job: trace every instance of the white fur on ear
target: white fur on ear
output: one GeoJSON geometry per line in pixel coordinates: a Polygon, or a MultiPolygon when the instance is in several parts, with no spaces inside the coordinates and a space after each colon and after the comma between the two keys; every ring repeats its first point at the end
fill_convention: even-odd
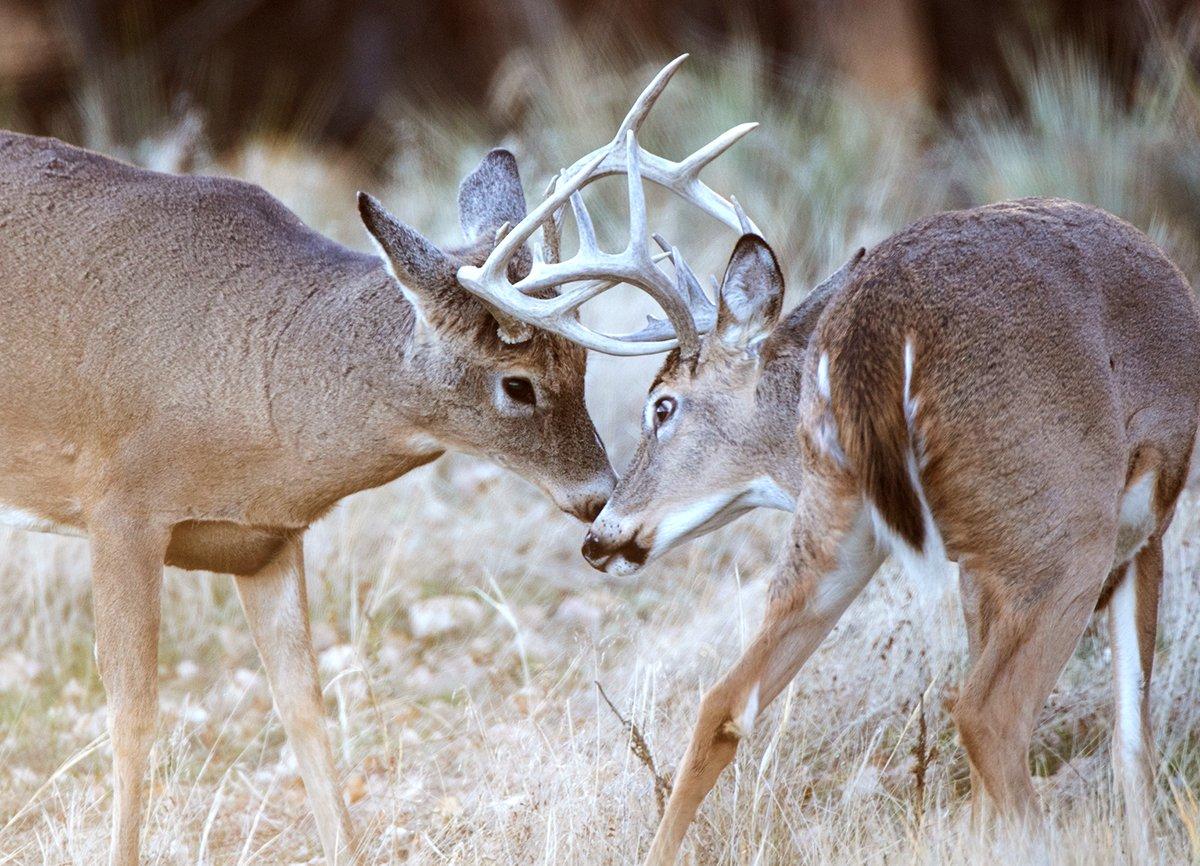
{"type": "Polygon", "coordinates": [[[784,287],[783,279],[773,252],[759,236],[747,234],[740,239],[730,258],[719,293],[719,304],[716,334],[727,347],[744,350],[751,355],[756,355],[778,320],[784,287]]]}

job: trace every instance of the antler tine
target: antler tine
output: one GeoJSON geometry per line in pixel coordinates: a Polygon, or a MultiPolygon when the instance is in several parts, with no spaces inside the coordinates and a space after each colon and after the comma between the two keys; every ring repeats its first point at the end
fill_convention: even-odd
{"type": "Polygon", "coordinates": [[[759,126],[758,122],[747,122],[731,128],[704,146],[694,152],[679,163],[681,176],[696,178],[702,169],[714,161],[733,146],[739,140],[759,126]]]}
{"type": "Polygon", "coordinates": [[[735,196],[731,196],[730,200],[734,208],[739,225],[743,234],[757,234],[756,227],[748,217],[742,207],[740,203],[735,196]]]}
{"type": "Polygon", "coordinates": [[[689,56],[686,52],[663,67],[637,98],[621,123],[611,143],[620,145],[624,140],[626,133],[638,131],[641,125],[675,73],[689,56]]]}
{"type": "Polygon", "coordinates": [[[590,214],[580,193],[577,191],[569,198],[578,231],[581,251],[589,253],[597,253],[599,249],[593,224],[590,214]]]}
{"type": "Polygon", "coordinates": [[[708,298],[695,274],[682,256],[677,247],[672,247],[671,257],[683,285],[687,291],[688,304],[691,309],[698,328],[701,332],[707,331],[715,322],[716,307],[708,298]]]}
{"type": "Polygon", "coordinates": [[[631,128],[625,135],[629,220],[630,224],[628,252],[636,258],[649,258],[649,251],[647,246],[648,224],[645,196],[640,169],[640,150],[635,133],[631,128]]]}
{"type": "Polygon", "coordinates": [[[605,154],[601,153],[588,160],[584,166],[567,179],[548,197],[509,231],[488,256],[482,268],[489,279],[494,279],[506,271],[508,262],[516,252],[553,213],[568,200],[572,194],[588,183],[596,169],[604,159],[605,154]]]}
{"type": "Polygon", "coordinates": [[[653,233],[652,238],[664,252],[656,255],[656,262],[668,257],[676,269],[683,277],[683,285],[686,290],[684,295],[693,311],[694,316],[697,320],[697,325],[701,332],[706,330],[695,313],[697,309],[703,311],[712,304],[705,293],[698,279],[676,246],[670,245],[660,233],[653,233]]]}
{"type": "Polygon", "coordinates": [[[558,263],[561,259],[561,228],[565,209],[561,206],[543,226],[543,234],[542,245],[544,253],[543,260],[547,263],[558,263]]]}
{"type": "MultiPolygon", "coordinates": [[[[669,321],[647,316],[647,323],[641,330],[616,338],[622,341],[632,343],[670,339],[675,334],[669,321]]],[[[683,265],[677,267],[675,274],[675,290],[682,297],[686,297],[689,291],[688,281],[696,282],[694,275],[681,257],[672,260],[683,265]]],[[[711,303],[706,303],[711,310],[711,321],[706,324],[710,328],[715,324],[716,308],[711,303]]],[[[673,248],[674,253],[678,251],[673,248]]],[[[699,317],[697,323],[699,327],[699,317]]]]}
{"type": "MultiPolygon", "coordinates": [[[[552,212],[551,217],[542,226],[542,250],[541,261],[548,263],[558,263],[561,258],[561,231],[565,216],[565,206],[560,206],[552,212]]],[[[561,173],[556,173],[551,179],[543,195],[550,196],[557,186],[561,173]]]]}

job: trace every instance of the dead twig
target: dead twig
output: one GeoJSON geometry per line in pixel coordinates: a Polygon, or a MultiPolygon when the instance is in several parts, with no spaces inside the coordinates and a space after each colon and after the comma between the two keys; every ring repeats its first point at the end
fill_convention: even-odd
{"type": "Polygon", "coordinates": [[[927,775],[930,766],[936,757],[937,750],[936,745],[930,747],[928,741],[928,729],[925,708],[925,694],[923,691],[919,697],[917,740],[911,752],[914,758],[913,772],[915,787],[915,808],[918,828],[924,825],[927,775]]]}
{"type": "Polygon", "coordinates": [[[672,782],[669,777],[659,773],[646,739],[637,724],[630,719],[626,719],[617,709],[606,693],[599,681],[594,681],[600,695],[609,708],[629,733],[629,747],[634,756],[645,766],[651,775],[660,819],[664,814],[666,802],[672,790],[672,782]]]}

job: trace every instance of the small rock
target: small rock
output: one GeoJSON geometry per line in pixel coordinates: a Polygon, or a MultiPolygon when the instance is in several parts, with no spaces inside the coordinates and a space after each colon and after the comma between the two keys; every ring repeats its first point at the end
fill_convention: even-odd
{"type": "Polygon", "coordinates": [[[180,719],[194,726],[203,726],[209,719],[209,714],[204,708],[189,701],[185,701],[179,712],[180,719]]]}
{"type": "Polygon", "coordinates": [[[480,602],[461,596],[441,596],[416,602],[408,607],[408,619],[409,629],[414,638],[422,640],[443,636],[460,630],[480,625],[486,617],[486,610],[480,602]]]}
{"type": "Polygon", "coordinates": [[[367,794],[367,785],[363,776],[357,773],[350,776],[345,785],[344,794],[344,798],[348,805],[352,805],[362,800],[367,794]]]}
{"type": "Polygon", "coordinates": [[[0,691],[10,691],[26,689],[41,672],[42,666],[38,663],[28,658],[22,653],[18,651],[13,651],[0,658],[0,691]]]}
{"type": "Polygon", "coordinates": [[[352,644],[338,644],[327,649],[319,654],[319,667],[323,674],[330,675],[342,672],[353,666],[356,658],[356,650],[352,644]]]}
{"type": "Polygon", "coordinates": [[[599,630],[602,619],[602,612],[598,607],[587,600],[576,596],[572,596],[563,600],[553,615],[554,621],[575,630],[581,631],[595,635],[599,630]]]}
{"type": "Polygon", "coordinates": [[[233,674],[233,682],[239,688],[248,690],[260,687],[261,683],[260,675],[256,672],[245,668],[237,668],[233,674]]]}
{"type": "Polygon", "coordinates": [[[311,627],[314,650],[319,654],[332,647],[338,643],[339,637],[336,629],[327,622],[320,621],[316,621],[312,623],[311,627]]]}

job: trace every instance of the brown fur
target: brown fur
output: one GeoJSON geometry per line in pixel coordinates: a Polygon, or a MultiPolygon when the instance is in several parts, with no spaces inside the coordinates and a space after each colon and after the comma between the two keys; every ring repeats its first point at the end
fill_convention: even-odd
{"type": "MultiPolygon", "coordinates": [[[[162,564],[248,576],[239,584],[286,728],[294,743],[329,858],[352,845],[323,730],[302,590],[302,536],[305,528],[349,493],[386,483],[454,448],[491,458],[525,475],[571,512],[590,519],[615,480],[584,405],[585,351],[543,332],[516,346],[499,341],[494,316],[453,282],[454,266],[486,254],[488,246],[475,236],[463,250],[443,253],[404,227],[385,251],[393,262],[445,263],[438,278],[407,281],[404,288],[420,301],[421,318],[378,257],[354,252],[314,232],[262,189],[236,180],[154,174],[54,140],[0,132],[0,519],[17,511],[37,526],[91,537],[101,671],[111,699],[117,779],[113,863],[136,863],[147,733],[153,731],[158,603],[162,564]],[[498,389],[504,375],[527,376],[537,390],[537,407],[507,403],[498,389]],[[292,633],[282,649],[263,644],[275,630],[292,633]]],[[[494,151],[463,187],[464,227],[481,232],[525,207],[511,156],[494,151]]]]}
{"type": "MultiPolygon", "coordinates": [[[[1200,320],[1191,291],[1178,269],[1137,228],[1094,208],[1058,200],[1028,199],[928,217],[880,244],[853,269],[845,285],[773,329],[761,355],[730,353],[719,333],[707,338],[695,370],[667,360],[650,400],[670,395],[680,406],[668,432],[646,431],[633,465],[593,527],[588,554],[598,566],[611,567],[609,550],[692,513],[713,493],[765,475],[796,498],[791,543],[779,564],[764,625],[741,659],[707,696],[647,862],[661,866],[673,862],[694,812],[726,764],[756,715],[780,692],[872,575],[886,551],[932,550],[917,483],[949,557],[958,561],[972,666],[953,713],[972,767],[973,789],[1011,820],[1036,810],[1026,756],[1037,714],[1098,603],[1117,590],[1133,592],[1113,614],[1114,658],[1138,656],[1139,682],[1117,671],[1118,717],[1113,747],[1127,807],[1129,843],[1136,860],[1153,847],[1147,807],[1154,791],[1149,695],[1162,567],[1161,543],[1193,454],[1200,411],[1200,320]],[[914,347],[910,392],[916,411],[905,413],[905,343],[914,347]],[[828,357],[829,392],[819,386],[821,356],[828,357]],[[1134,688],[1141,722],[1128,718],[1134,688]],[[891,533],[879,532],[871,506],[891,533]]],[[[691,536],[721,523],[710,519],[691,536]]]]}

